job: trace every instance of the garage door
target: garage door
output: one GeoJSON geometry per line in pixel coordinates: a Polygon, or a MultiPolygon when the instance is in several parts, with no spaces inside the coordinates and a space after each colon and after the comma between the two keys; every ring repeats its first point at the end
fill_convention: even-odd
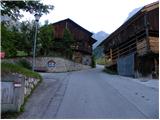
{"type": "Polygon", "coordinates": [[[117,67],[118,73],[119,75],[130,76],[134,76],[134,57],[135,55],[134,54],[130,54],[130,55],[123,57],[119,58],[117,61],[117,67]]]}

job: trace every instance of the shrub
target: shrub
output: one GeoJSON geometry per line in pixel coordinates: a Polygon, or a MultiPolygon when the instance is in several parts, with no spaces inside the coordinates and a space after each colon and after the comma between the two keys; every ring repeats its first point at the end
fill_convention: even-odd
{"type": "Polygon", "coordinates": [[[16,63],[16,64],[27,69],[31,70],[32,68],[31,64],[29,63],[31,62],[26,61],[28,60],[22,59],[20,60],[16,63]]]}
{"type": "Polygon", "coordinates": [[[96,67],[96,64],[95,57],[96,56],[92,55],[91,67],[94,68],[96,67]]]}
{"type": "Polygon", "coordinates": [[[103,57],[96,59],[96,63],[100,65],[105,65],[106,63],[105,62],[105,58],[103,57]]]}
{"type": "Polygon", "coordinates": [[[105,69],[103,71],[109,74],[116,75],[117,73],[118,72],[109,68],[105,67],[105,69]]]}

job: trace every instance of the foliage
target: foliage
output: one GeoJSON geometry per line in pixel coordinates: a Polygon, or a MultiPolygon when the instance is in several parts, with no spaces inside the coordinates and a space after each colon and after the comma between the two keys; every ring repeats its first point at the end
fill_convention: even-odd
{"type": "Polygon", "coordinates": [[[61,39],[55,39],[54,48],[56,50],[58,51],[56,52],[60,52],[60,54],[66,58],[71,59],[72,59],[73,51],[73,47],[75,43],[75,39],[74,41],[72,34],[68,29],[64,29],[63,38],[61,39]]]}
{"type": "Polygon", "coordinates": [[[8,112],[10,111],[3,113],[1,115],[2,120],[3,119],[15,119],[22,113],[20,112],[10,112],[12,111],[8,112]]]}
{"type": "Polygon", "coordinates": [[[32,68],[31,64],[29,63],[31,62],[26,61],[28,60],[22,59],[20,60],[16,63],[16,64],[27,69],[31,70],[32,68]]]}
{"type": "Polygon", "coordinates": [[[18,41],[19,40],[19,36],[20,34],[19,33],[15,31],[16,32],[9,31],[4,24],[1,24],[1,48],[2,46],[1,50],[4,51],[5,51],[6,55],[6,57],[11,57],[16,56],[16,39],[18,41]]]}
{"type": "Polygon", "coordinates": [[[105,65],[106,64],[105,61],[105,57],[101,57],[97,59],[96,58],[96,63],[100,65],[105,65]]]}
{"type": "Polygon", "coordinates": [[[40,44],[40,53],[38,54],[42,55],[47,56],[45,55],[51,54],[49,53],[54,51],[52,51],[54,46],[54,42],[53,37],[54,39],[53,31],[53,27],[51,25],[47,25],[47,22],[45,26],[44,24],[44,26],[40,28],[39,35],[38,34],[39,38],[39,41],[38,41],[40,44]]]}
{"type": "Polygon", "coordinates": [[[17,56],[22,56],[20,57],[24,56],[28,56],[28,54],[24,51],[17,51],[17,56]]]}
{"type": "Polygon", "coordinates": [[[117,72],[110,69],[106,67],[105,68],[103,71],[110,74],[115,75],[117,75],[117,72]]]}
{"type": "Polygon", "coordinates": [[[103,54],[104,49],[103,46],[98,46],[93,50],[93,54],[94,54],[96,59],[100,58],[104,56],[104,52],[103,54]]]}
{"type": "Polygon", "coordinates": [[[64,32],[63,39],[63,43],[62,41],[63,45],[62,47],[64,48],[64,52],[66,57],[71,59],[73,54],[73,50],[72,46],[74,46],[74,41],[73,37],[71,33],[68,29],[65,29],[64,32]]]}
{"type": "Polygon", "coordinates": [[[117,72],[117,69],[114,68],[116,67],[109,67],[105,66],[104,70],[102,71],[109,74],[115,75],[119,74],[117,72]]]}
{"type": "Polygon", "coordinates": [[[2,51],[5,51],[6,55],[6,57],[13,57],[21,55],[19,54],[21,53],[25,53],[22,55],[31,55],[32,48],[33,42],[34,24],[29,22],[30,21],[25,21],[20,24],[20,28],[18,29],[15,27],[14,26],[11,28],[5,24],[2,23],[1,26],[1,33],[2,37],[1,39],[2,43],[1,41],[2,47],[2,51]]]}
{"type": "Polygon", "coordinates": [[[42,79],[42,77],[37,73],[29,70],[20,66],[13,64],[5,62],[2,62],[1,65],[1,74],[2,76],[8,74],[13,73],[17,73],[25,75],[27,77],[31,77],[39,79],[42,79]]]}
{"type": "MultiPolygon", "coordinates": [[[[6,24],[8,22],[4,21],[3,22],[1,25],[2,44],[2,48],[0,49],[6,53],[6,57],[14,57],[21,54],[18,53],[23,53],[29,55],[31,55],[32,48],[34,35],[35,31],[33,22],[31,23],[27,21],[21,23],[20,26],[20,27],[12,25],[14,23],[6,24]]],[[[41,16],[44,12],[45,14],[49,13],[49,10],[51,10],[55,7],[51,5],[45,5],[38,0],[39,1],[1,1],[1,12],[2,16],[7,15],[14,20],[18,20],[23,16],[20,11],[30,12],[32,14],[36,14],[34,13],[40,12],[42,13],[41,16]]]]}
{"type": "Polygon", "coordinates": [[[95,57],[96,56],[92,55],[91,67],[94,68],[96,67],[96,64],[95,57]]]}
{"type": "Polygon", "coordinates": [[[33,40],[35,31],[34,26],[35,25],[33,20],[32,22],[27,21],[23,21],[20,26],[20,30],[21,36],[18,36],[22,39],[18,40],[17,41],[17,45],[16,43],[17,49],[17,50],[22,51],[23,51],[29,55],[31,55],[31,53],[33,45],[33,40]]]}
{"type": "Polygon", "coordinates": [[[52,5],[45,5],[38,0],[34,1],[1,1],[1,14],[3,15],[7,15],[13,19],[16,20],[20,19],[20,18],[24,16],[20,13],[20,10],[27,12],[31,12],[29,13],[34,14],[38,12],[45,13],[45,14],[49,13],[49,10],[53,10],[54,6],[52,5]]]}

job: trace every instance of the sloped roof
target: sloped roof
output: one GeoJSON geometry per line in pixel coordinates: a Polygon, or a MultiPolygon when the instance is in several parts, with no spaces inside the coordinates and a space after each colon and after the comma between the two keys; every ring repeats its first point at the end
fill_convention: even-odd
{"type": "Polygon", "coordinates": [[[75,22],[69,18],[65,19],[54,23],[52,25],[56,24],[67,21],[72,23],[76,25],[78,27],[86,32],[90,35],[94,34],[92,33],[81,26],[79,25],[75,22]]]}
{"type": "Polygon", "coordinates": [[[94,35],[92,34],[94,33],[92,33],[81,26],[79,25],[75,22],[69,18],[65,19],[54,23],[52,25],[58,24],[62,22],[66,22],[64,21],[69,22],[70,22],[77,26],[78,27],[82,30],[86,32],[91,38],[92,42],[94,43],[98,40],[96,40],[90,36],[94,35]]]}
{"type": "Polygon", "coordinates": [[[147,12],[159,7],[159,1],[155,2],[154,2],[150,4],[146,5],[140,9],[138,10],[140,11],[138,11],[134,14],[124,23],[117,29],[106,38],[100,45],[100,46],[109,41],[106,41],[113,36],[119,31],[121,31],[122,28],[126,25],[130,23],[135,17],[144,12],[147,11],[147,12]]]}

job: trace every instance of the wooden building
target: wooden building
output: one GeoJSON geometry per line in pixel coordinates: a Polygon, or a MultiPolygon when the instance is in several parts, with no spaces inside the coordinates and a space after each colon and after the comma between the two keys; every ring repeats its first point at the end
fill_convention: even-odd
{"type": "Polygon", "coordinates": [[[54,36],[57,41],[61,41],[59,40],[63,39],[64,31],[66,29],[68,29],[71,33],[73,37],[73,38],[75,41],[75,45],[73,46],[73,50],[74,52],[72,58],[75,62],[81,63],[87,65],[91,65],[92,53],[92,45],[97,41],[91,37],[92,35],[92,33],[82,27],[70,19],[69,18],[64,20],[63,20],[52,24],[54,29],[54,36]]]}
{"type": "Polygon", "coordinates": [[[104,52],[106,56],[106,67],[115,70],[121,75],[137,77],[152,75],[154,77],[158,76],[159,70],[159,17],[159,2],[155,2],[153,3],[145,6],[123,24],[101,43],[101,44],[104,48],[104,52]]]}

